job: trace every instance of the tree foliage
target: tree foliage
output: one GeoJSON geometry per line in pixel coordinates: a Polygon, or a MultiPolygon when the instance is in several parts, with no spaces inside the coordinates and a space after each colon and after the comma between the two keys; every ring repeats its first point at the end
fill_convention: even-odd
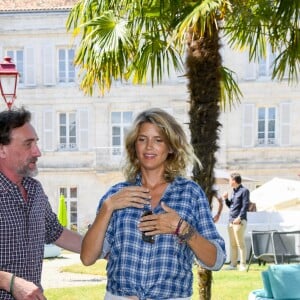
{"type": "MultiPolygon", "coordinates": [[[[95,87],[99,87],[102,94],[111,88],[112,80],[129,80],[139,84],[149,81],[153,84],[161,82],[164,74],[169,74],[171,65],[176,71],[184,72],[182,58],[183,52],[186,48],[186,35],[191,30],[201,36],[204,32],[213,34],[215,27],[225,37],[231,47],[238,50],[249,48],[249,60],[256,60],[266,54],[266,46],[268,42],[271,46],[273,51],[277,54],[273,71],[273,79],[282,79],[288,73],[289,79],[298,81],[300,47],[299,12],[300,0],[211,0],[193,1],[163,0],[151,1],[116,1],[80,0],[71,11],[67,23],[68,30],[81,39],[76,55],[75,64],[81,69],[81,87],[87,94],[93,94],[95,87]]],[[[221,66],[222,79],[222,103],[230,104],[232,100],[239,99],[241,94],[233,76],[233,71],[221,66]]]]}

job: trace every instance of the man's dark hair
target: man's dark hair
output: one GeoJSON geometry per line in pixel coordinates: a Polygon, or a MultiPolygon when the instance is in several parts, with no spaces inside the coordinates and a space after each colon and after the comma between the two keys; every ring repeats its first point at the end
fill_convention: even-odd
{"type": "Polygon", "coordinates": [[[22,127],[25,123],[30,122],[31,118],[31,113],[23,108],[24,107],[20,107],[22,108],[9,110],[1,111],[0,114],[0,144],[5,145],[6,145],[10,144],[11,140],[11,131],[16,128],[22,127]]]}
{"type": "Polygon", "coordinates": [[[241,184],[242,180],[241,175],[238,173],[233,173],[230,175],[233,180],[236,180],[234,181],[238,184],[241,184]]]}

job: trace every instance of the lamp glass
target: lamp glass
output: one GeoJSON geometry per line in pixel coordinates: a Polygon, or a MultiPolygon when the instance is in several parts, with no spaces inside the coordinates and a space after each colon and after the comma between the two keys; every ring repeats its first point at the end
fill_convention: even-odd
{"type": "Polygon", "coordinates": [[[16,76],[17,75],[2,75],[0,76],[1,86],[1,90],[3,94],[7,95],[12,94],[12,96],[15,92],[16,76]]]}
{"type": "Polygon", "coordinates": [[[15,99],[15,92],[17,79],[17,75],[13,74],[14,75],[3,75],[3,73],[0,77],[0,87],[2,96],[4,99],[9,108],[10,108],[13,103],[15,99]]]}

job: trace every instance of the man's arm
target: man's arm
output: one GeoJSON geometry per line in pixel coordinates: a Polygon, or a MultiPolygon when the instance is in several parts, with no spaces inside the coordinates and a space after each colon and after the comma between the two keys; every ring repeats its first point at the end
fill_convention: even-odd
{"type": "Polygon", "coordinates": [[[64,228],[64,229],[60,237],[53,243],[60,247],[73,252],[80,253],[81,250],[82,236],[76,232],[72,231],[68,229],[64,228]]]}
{"type": "Polygon", "coordinates": [[[20,277],[18,277],[13,274],[8,272],[0,271],[0,289],[5,290],[10,293],[12,294],[13,298],[17,300],[32,299],[46,300],[46,297],[44,295],[42,290],[32,282],[26,280],[20,277]]]}
{"type": "Polygon", "coordinates": [[[225,203],[228,208],[230,208],[230,207],[232,203],[232,201],[228,199],[228,192],[224,192],[223,194],[223,198],[225,201],[225,203]]]}
{"type": "Polygon", "coordinates": [[[215,223],[218,222],[219,219],[223,209],[223,198],[219,195],[216,196],[216,197],[218,201],[218,211],[217,213],[214,217],[214,221],[215,223]]]}
{"type": "Polygon", "coordinates": [[[245,188],[245,189],[242,194],[241,196],[242,198],[242,206],[239,217],[240,217],[241,220],[246,219],[247,211],[248,211],[249,203],[250,194],[249,190],[245,188]]]}
{"type": "Polygon", "coordinates": [[[0,289],[1,289],[5,290],[9,292],[10,290],[10,284],[13,274],[12,274],[4,271],[0,271],[0,289]]]}

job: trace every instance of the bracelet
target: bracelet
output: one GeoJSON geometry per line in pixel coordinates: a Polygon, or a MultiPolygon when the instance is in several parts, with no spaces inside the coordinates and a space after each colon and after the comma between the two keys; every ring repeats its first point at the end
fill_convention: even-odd
{"type": "Polygon", "coordinates": [[[10,290],[9,291],[11,295],[13,295],[14,285],[15,278],[15,274],[13,274],[10,281],[10,290]]]}
{"type": "Polygon", "coordinates": [[[194,228],[190,225],[188,225],[188,229],[187,229],[186,233],[179,235],[178,234],[179,240],[180,243],[185,243],[190,240],[195,233],[196,232],[194,228]]]}
{"type": "Polygon", "coordinates": [[[180,228],[183,222],[183,220],[181,217],[178,223],[175,231],[174,234],[178,236],[179,234],[180,228]]]}

